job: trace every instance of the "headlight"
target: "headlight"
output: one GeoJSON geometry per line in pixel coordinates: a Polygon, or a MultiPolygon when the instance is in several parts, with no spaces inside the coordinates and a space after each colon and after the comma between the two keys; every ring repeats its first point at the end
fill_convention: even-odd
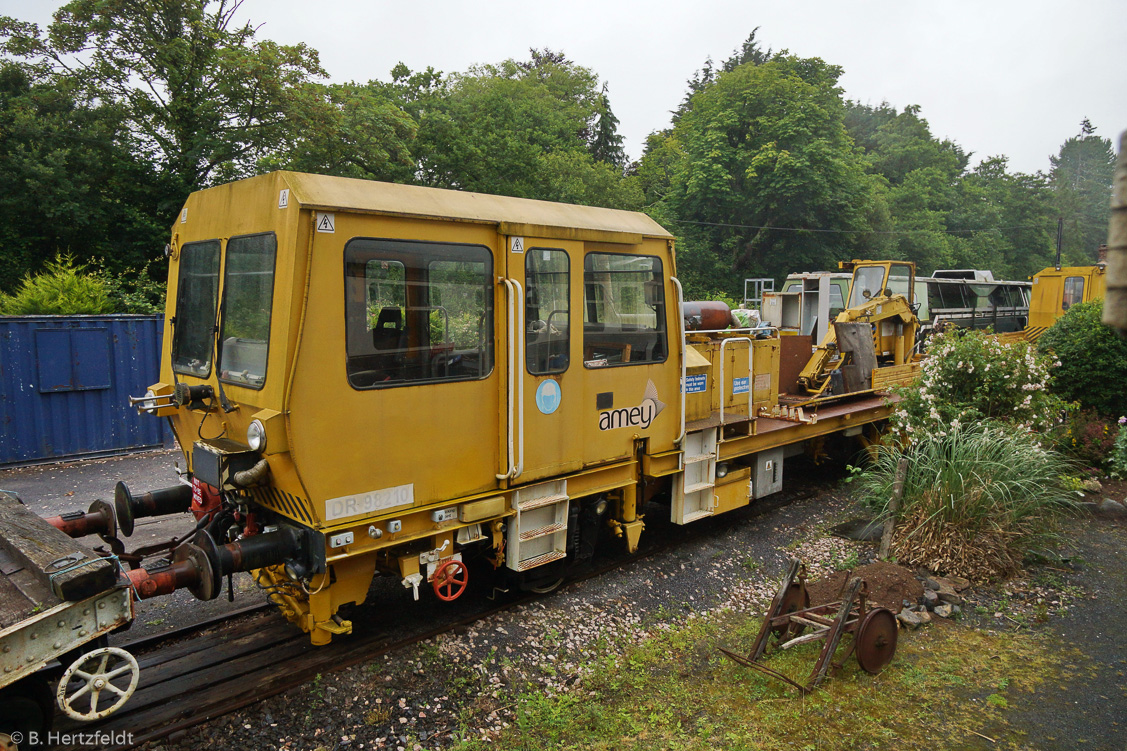
{"type": "Polygon", "coordinates": [[[718,478],[723,478],[728,474],[729,468],[726,463],[721,463],[716,466],[715,475],[718,478]]]}
{"type": "Polygon", "coordinates": [[[247,443],[250,448],[255,451],[263,451],[266,445],[266,433],[265,428],[262,422],[256,419],[251,422],[247,430],[247,443]]]}

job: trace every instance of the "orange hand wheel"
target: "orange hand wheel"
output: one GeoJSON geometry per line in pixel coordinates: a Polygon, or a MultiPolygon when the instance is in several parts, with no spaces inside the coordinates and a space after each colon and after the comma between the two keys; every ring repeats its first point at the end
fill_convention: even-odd
{"type": "Polygon", "coordinates": [[[432,579],[432,586],[437,597],[444,601],[452,601],[456,599],[465,591],[468,581],[468,569],[462,562],[456,559],[450,559],[439,566],[432,579]]]}

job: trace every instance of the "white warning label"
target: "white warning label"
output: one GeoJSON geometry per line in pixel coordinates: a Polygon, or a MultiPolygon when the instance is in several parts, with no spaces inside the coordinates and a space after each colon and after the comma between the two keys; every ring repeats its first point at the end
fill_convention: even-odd
{"type": "Polygon", "coordinates": [[[511,237],[511,243],[510,241],[511,249],[511,253],[524,253],[524,237],[511,237]]]}
{"type": "Polygon", "coordinates": [[[316,231],[320,233],[335,233],[335,214],[326,212],[316,212],[316,231]]]}

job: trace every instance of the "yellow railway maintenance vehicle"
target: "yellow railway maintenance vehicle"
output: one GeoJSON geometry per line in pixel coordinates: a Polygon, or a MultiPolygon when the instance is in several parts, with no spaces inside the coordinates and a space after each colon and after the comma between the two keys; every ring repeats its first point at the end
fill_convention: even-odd
{"type": "MultiPolygon", "coordinates": [[[[1069,267],[1047,267],[1033,276],[1032,294],[1029,312],[1029,323],[1024,332],[1026,340],[1035,341],[1074,304],[1102,299],[1106,296],[1107,282],[1106,264],[1102,261],[1093,266],[1069,267]]],[[[1101,245],[1101,252],[1107,251],[1101,245]]]]}
{"type": "MultiPolygon", "coordinates": [[[[319,645],[352,629],[339,609],[365,600],[374,575],[391,575],[403,583],[405,597],[453,599],[465,590],[471,557],[487,560],[508,586],[551,589],[573,564],[590,559],[601,530],[611,530],[633,552],[644,528],[642,506],[653,500],[679,525],[734,509],[781,489],[783,458],[830,434],[858,435],[893,409],[878,389],[913,376],[911,321],[868,323],[874,312],[846,311],[854,360],[898,366],[850,376],[851,386],[813,400],[798,387],[799,373],[811,358],[810,344],[786,352],[772,329],[732,329],[723,310],[719,326],[686,331],[671,234],[640,213],[286,172],[277,172],[193,193],[173,226],[161,381],[134,402],[144,411],[169,419],[188,462],[190,483],[136,496],[119,483],[115,503],[118,526],[129,535],[137,518],[191,510],[199,521],[197,537],[176,547],[167,566],[128,572],[135,591],[148,598],[185,586],[203,600],[218,595],[225,575],[249,570],[283,612],[319,645]]],[[[854,275],[871,281],[881,300],[907,267],[856,261],[854,275]]]]}

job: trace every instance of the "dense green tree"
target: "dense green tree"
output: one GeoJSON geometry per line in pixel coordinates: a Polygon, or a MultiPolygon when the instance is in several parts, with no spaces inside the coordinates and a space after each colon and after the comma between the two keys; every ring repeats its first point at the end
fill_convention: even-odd
{"type": "Polygon", "coordinates": [[[911,172],[921,169],[934,168],[952,182],[967,168],[968,156],[958,145],[948,140],[939,141],[932,136],[927,120],[919,116],[921,109],[918,105],[908,105],[901,113],[885,102],[876,108],[851,101],[847,106],[846,125],[854,142],[864,150],[870,171],[883,176],[894,186],[902,184],[911,172]]]}
{"type": "Polygon", "coordinates": [[[135,149],[148,158],[185,193],[208,184],[253,174],[256,161],[279,147],[291,92],[313,78],[324,75],[316,52],[303,44],[288,46],[256,39],[253,25],[235,26],[233,20],[242,0],[73,0],[57,10],[45,36],[36,26],[0,17],[0,50],[27,60],[61,80],[71,81],[90,100],[119,105],[135,149]]]}
{"type": "Polygon", "coordinates": [[[876,108],[851,102],[846,119],[852,138],[864,150],[869,172],[885,180],[888,186],[886,194],[891,230],[886,246],[888,255],[915,261],[923,273],[951,267],[990,269],[999,278],[1024,278],[1051,262],[1051,237],[1055,227],[1048,184],[1043,176],[1009,172],[1005,156],[985,158],[976,168],[967,171],[969,156],[953,141],[935,139],[918,106],[911,105],[900,111],[884,102],[876,108]]]}
{"type": "Polygon", "coordinates": [[[589,145],[590,154],[596,161],[605,163],[618,168],[623,168],[627,162],[623,146],[623,137],[616,131],[620,120],[612,113],[607,92],[607,86],[604,82],[599,98],[593,135],[589,145]]]}
{"type": "Polygon", "coordinates": [[[1115,156],[1110,140],[1095,135],[1096,128],[1085,118],[1081,124],[1081,132],[1064,143],[1056,156],[1050,157],[1051,166],[1050,177],[1057,209],[1064,223],[1063,244],[1064,263],[1077,265],[1092,264],[1096,259],[1096,252],[1100,244],[1106,243],[1115,156]]]}
{"type": "Polygon", "coordinates": [[[711,85],[714,81],[718,72],[729,72],[744,64],[760,65],[768,61],[775,55],[771,49],[763,49],[756,38],[760,27],[756,27],[745,40],[720,67],[717,71],[711,57],[707,57],[701,69],[697,70],[687,82],[687,91],[685,97],[673,115],[673,124],[677,123],[682,115],[692,108],[692,99],[695,94],[711,85]]]}
{"type": "Polygon", "coordinates": [[[948,233],[948,215],[954,203],[959,178],[967,163],[967,157],[958,146],[948,141],[938,141],[931,134],[927,121],[919,116],[920,107],[912,105],[900,111],[886,103],[873,107],[852,102],[847,105],[845,122],[853,140],[863,151],[867,171],[882,181],[886,187],[881,193],[887,207],[887,222],[867,242],[868,257],[880,256],[914,261],[922,274],[950,265],[956,254],[958,238],[948,233]]]}
{"type": "Polygon", "coordinates": [[[532,50],[530,61],[506,60],[499,64],[478,66],[444,79],[440,91],[430,93],[418,118],[419,127],[415,147],[419,181],[429,185],[499,194],[634,209],[642,197],[633,180],[623,178],[621,168],[595,159],[588,148],[600,114],[601,95],[596,74],[567,60],[562,53],[532,50]]]}
{"type": "Polygon", "coordinates": [[[763,63],[748,62],[718,75],[715,82],[696,93],[672,132],[685,156],[672,171],[668,201],[681,242],[679,267],[692,290],[719,289],[742,295],[740,279],[750,276],[783,276],[791,270],[830,268],[854,254],[869,226],[875,196],[873,179],[864,173],[864,163],[844,128],[845,109],[837,83],[841,69],[818,60],[780,54],[763,63]]]}
{"type": "Polygon", "coordinates": [[[383,85],[377,83],[325,85],[310,83],[289,92],[288,116],[284,128],[284,143],[260,161],[257,168],[261,171],[282,168],[305,172],[371,179],[406,182],[413,178],[415,164],[412,145],[418,126],[383,85]]]}
{"type": "Polygon", "coordinates": [[[1009,173],[1005,156],[986,159],[959,181],[948,225],[955,238],[950,266],[992,269],[996,278],[1023,279],[1051,264],[1054,256],[1055,223],[1051,192],[1044,174],[1009,173]]]}
{"type": "Polygon", "coordinates": [[[132,153],[120,109],[107,103],[85,104],[68,79],[55,79],[36,67],[0,60],[0,290],[11,290],[25,274],[38,271],[59,252],[69,254],[82,263],[93,263],[113,273],[141,267],[163,247],[168,224],[156,218],[158,204],[169,194],[151,167],[132,153]]]}

